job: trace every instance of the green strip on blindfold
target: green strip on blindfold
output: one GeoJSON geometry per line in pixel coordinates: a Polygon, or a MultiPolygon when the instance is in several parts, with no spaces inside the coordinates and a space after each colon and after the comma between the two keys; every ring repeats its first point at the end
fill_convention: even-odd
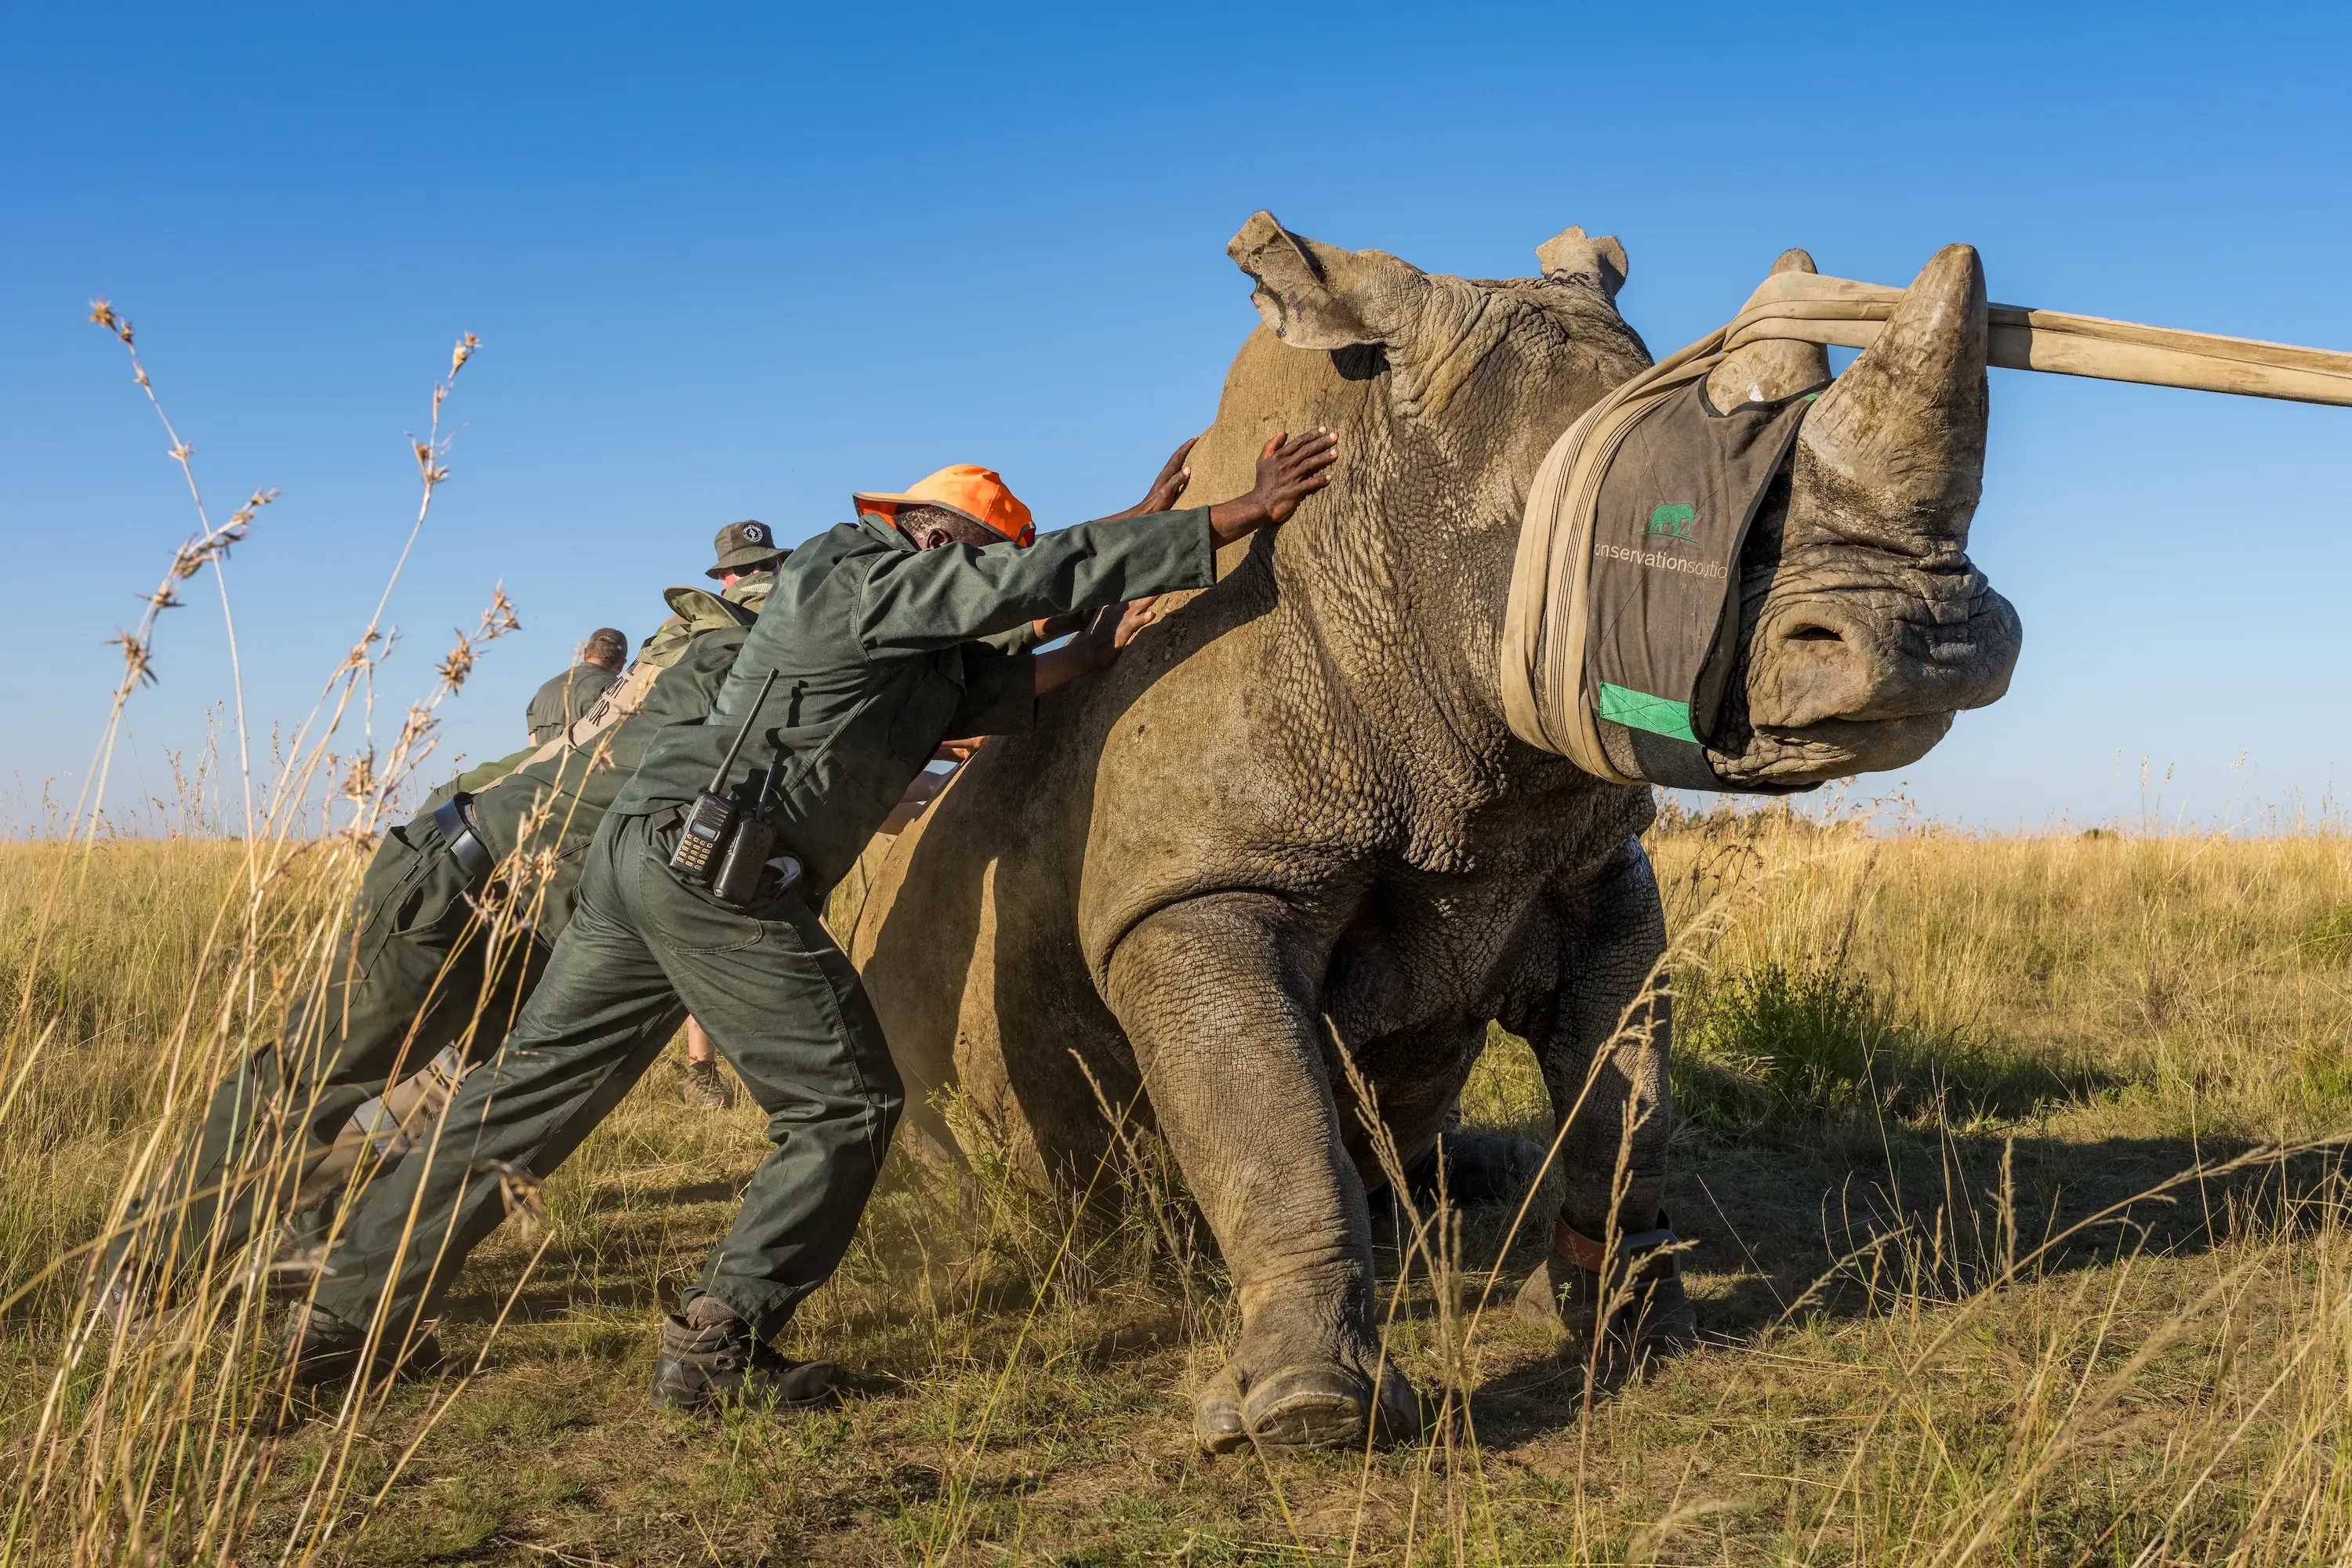
{"type": "Polygon", "coordinates": [[[1696,743],[1689,705],[1605,682],[1599,682],[1598,717],[1634,729],[1696,743]]]}

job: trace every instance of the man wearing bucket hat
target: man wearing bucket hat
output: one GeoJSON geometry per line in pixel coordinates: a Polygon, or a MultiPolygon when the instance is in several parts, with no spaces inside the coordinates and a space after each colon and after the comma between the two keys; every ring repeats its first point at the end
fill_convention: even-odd
{"type": "Polygon", "coordinates": [[[783,1358],[767,1343],[837,1265],[856,1229],[902,1106],[899,1079],[858,976],[815,912],[945,739],[1025,728],[1040,693],[1108,663],[1142,622],[1136,613],[1100,615],[1071,642],[1046,653],[996,651],[978,640],[1036,620],[1211,584],[1217,548],[1286,518],[1328,479],[1337,437],[1321,429],[1266,443],[1251,491],[1213,506],[1166,511],[1188,479],[1180,447],[1139,512],[1038,537],[1027,510],[992,470],[947,468],[904,492],[858,494],[857,519],[801,544],[786,560],[708,719],[663,730],[590,846],[577,912],[501,1052],[460,1088],[443,1121],[438,1149],[408,1160],[367,1193],[289,1349],[297,1379],[311,1383],[394,1362],[475,1244],[498,1225],[515,1180],[547,1176],[640,1076],[690,1010],[768,1116],[772,1150],[748,1183],[735,1223],[663,1330],[652,1387],[657,1404],[695,1408],[735,1394],[800,1406],[837,1397],[840,1368],[783,1358]],[[774,852],[748,888],[725,868],[755,868],[743,845],[774,852]]]}
{"type": "Polygon", "coordinates": [[[705,574],[729,586],[738,578],[772,571],[790,552],[775,543],[772,532],[765,524],[753,519],[730,524],[719,531],[716,539],[716,562],[705,574]]]}
{"type": "MultiPolygon", "coordinates": [[[[715,535],[715,563],[705,574],[720,582],[722,597],[756,611],[763,602],[774,571],[791,552],[776,545],[772,529],[755,519],[728,524],[715,535]]],[[[728,1108],[732,1099],[719,1072],[715,1050],[708,1034],[691,1016],[686,1020],[687,1064],[680,1094],[685,1103],[697,1110],[715,1110],[728,1108]]]]}

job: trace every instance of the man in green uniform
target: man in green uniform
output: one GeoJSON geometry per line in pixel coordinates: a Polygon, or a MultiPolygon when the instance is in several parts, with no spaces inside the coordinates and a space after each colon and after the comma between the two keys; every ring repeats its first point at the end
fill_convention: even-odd
{"type": "Polygon", "coordinates": [[[620,676],[627,653],[626,637],[615,628],[604,627],[593,632],[583,646],[579,661],[565,672],[551,679],[537,690],[527,707],[527,722],[531,745],[541,745],[584,715],[620,676]]]}
{"type": "Polygon", "coordinates": [[[904,497],[858,497],[859,519],[800,545],[784,565],[710,715],[662,732],[593,843],[575,917],[504,1048],[464,1084],[441,1124],[438,1145],[377,1183],[358,1208],[290,1350],[297,1379],[314,1382],[393,1363],[418,1332],[428,1303],[500,1218],[503,1172],[550,1173],[628,1089],[690,1009],[768,1116],[772,1150],[750,1180],[737,1219],[663,1331],[653,1390],[656,1402],[689,1408],[738,1391],[798,1405],[835,1397],[839,1369],[782,1358],[767,1342],[846,1251],[902,1104],[899,1081],[859,979],[814,912],[945,739],[1025,727],[1039,692],[1109,660],[1135,619],[1043,655],[995,653],[974,640],[1053,616],[1211,584],[1217,547],[1286,517],[1328,479],[1337,438],[1320,431],[1268,443],[1250,493],[1214,506],[1082,525],[1036,541],[1021,505],[984,469],[947,469],[904,497]],[[776,781],[737,797],[772,826],[788,853],[745,908],[729,907],[672,868],[685,814],[741,735],[740,761],[776,781]]]}
{"type": "MultiPolygon", "coordinates": [[[[142,1296],[169,1292],[173,1276],[226,1256],[247,1241],[257,1223],[296,1209],[292,1245],[318,1242],[351,1171],[418,1132],[418,1116],[383,1118],[378,1096],[405,1079],[425,1083],[411,1099],[429,1116],[437,1094],[501,1039],[572,912],[586,847],[605,809],[662,727],[707,714],[756,613],[701,589],[669,589],[672,613],[633,670],[557,739],[471,771],[437,794],[415,820],[389,831],[375,851],[353,904],[353,933],[338,946],[325,984],[290,1006],[282,1038],[254,1052],[217,1086],[198,1134],[110,1240],[102,1266],[107,1311],[119,1324],[143,1309],[142,1296]],[[524,847],[536,851],[534,875],[512,865],[491,900],[492,870],[524,847]],[[362,1108],[378,1111],[355,1129],[349,1121],[362,1108]]],[[[736,584],[753,599],[771,578],[736,584]]]]}
{"type": "MultiPolygon", "coordinates": [[[[790,552],[777,548],[772,530],[757,520],[746,520],[720,529],[715,539],[716,561],[705,574],[720,582],[724,596],[757,610],[775,570],[790,552]],[[758,583],[757,600],[738,595],[737,584],[758,583]]],[[[715,1050],[708,1035],[690,1016],[687,1020],[687,1065],[682,1089],[683,1101],[697,1110],[714,1110],[728,1108],[732,1100],[719,1073],[715,1050]]]]}

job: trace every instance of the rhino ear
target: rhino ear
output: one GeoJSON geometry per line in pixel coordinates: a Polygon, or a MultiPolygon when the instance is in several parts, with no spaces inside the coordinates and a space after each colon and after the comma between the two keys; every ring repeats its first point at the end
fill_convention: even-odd
{"type": "Polygon", "coordinates": [[[1226,247],[1229,255],[1255,283],[1252,300],[1267,326],[1287,344],[1299,348],[1333,350],[1354,345],[1386,342],[1402,320],[1402,296],[1425,276],[1397,258],[1378,251],[1351,252],[1288,231],[1268,212],[1260,209],[1242,227],[1226,247]]]}
{"type": "Polygon", "coordinates": [[[1605,298],[1612,300],[1629,274],[1629,261],[1623,247],[1612,235],[1591,238],[1580,226],[1572,226],[1536,248],[1541,273],[1549,281],[1564,284],[1584,284],[1597,289],[1605,298]]]}

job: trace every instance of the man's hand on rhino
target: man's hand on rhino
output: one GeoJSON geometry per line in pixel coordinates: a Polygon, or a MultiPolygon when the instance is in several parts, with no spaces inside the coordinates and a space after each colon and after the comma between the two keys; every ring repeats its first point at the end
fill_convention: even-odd
{"type": "Polygon", "coordinates": [[[1110,521],[1166,511],[1173,509],[1192,478],[1186,458],[1200,437],[1196,437],[1183,442],[1165,463],[1143,500],[1123,511],[1112,514],[1110,521]]]}
{"type": "Polygon", "coordinates": [[[1147,595],[1129,602],[1122,606],[1107,606],[1097,612],[1089,628],[1077,641],[1088,648],[1094,659],[1094,669],[1108,668],[1135,637],[1153,620],[1152,611],[1160,595],[1147,595]]]}
{"type": "Polygon", "coordinates": [[[934,752],[933,761],[958,763],[967,761],[985,741],[985,735],[962,739],[954,739],[942,742],[934,752]]]}
{"type": "Polygon", "coordinates": [[[1155,618],[1152,613],[1160,596],[1156,595],[1140,597],[1128,603],[1118,616],[1112,635],[1110,651],[1103,661],[1105,667],[1115,661],[1117,655],[1126,647],[1140,631],[1155,618]]]}
{"type": "Polygon", "coordinates": [[[1317,427],[1294,439],[1279,433],[1266,444],[1256,464],[1256,486],[1245,495],[1213,506],[1210,512],[1211,531],[1220,546],[1244,537],[1261,527],[1287,521],[1302,500],[1328,484],[1331,466],[1337,460],[1337,436],[1327,428],[1317,427]]]}

